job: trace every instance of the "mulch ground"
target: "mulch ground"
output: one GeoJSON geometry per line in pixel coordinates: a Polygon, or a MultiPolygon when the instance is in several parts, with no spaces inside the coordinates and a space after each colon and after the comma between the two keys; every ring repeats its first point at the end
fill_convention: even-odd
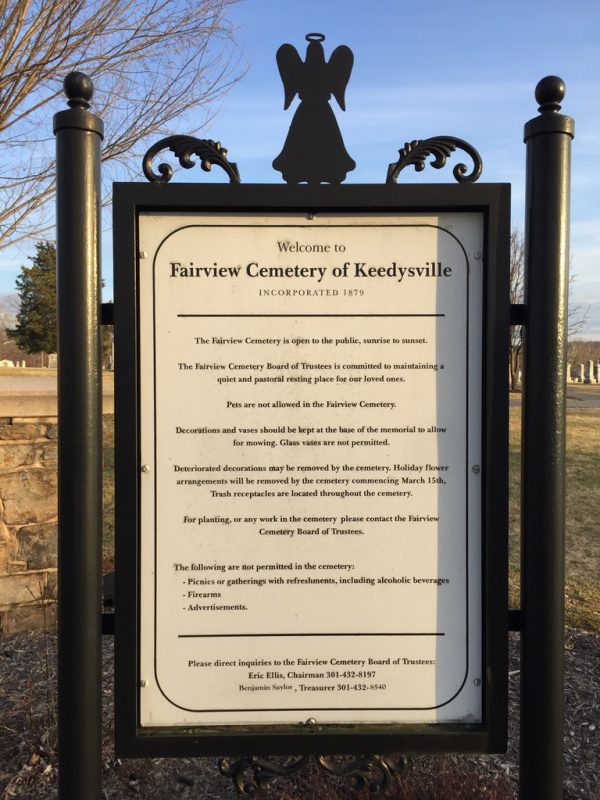
{"type": "MultiPolygon", "coordinates": [[[[5,800],[54,800],[57,796],[56,711],[55,685],[56,636],[36,631],[19,634],[0,642],[0,799],[5,800]]],[[[410,758],[399,779],[393,781],[388,797],[409,800],[512,800],[518,793],[518,724],[517,719],[519,684],[518,638],[512,635],[510,646],[510,743],[508,753],[498,756],[447,756],[410,758]]],[[[107,800],[144,799],[223,800],[237,796],[231,780],[219,774],[216,759],[197,758],[137,760],[120,760],[115,757],[112,741],[113,693],[113,640],[105,636],[103,670],[104,725],[103,760],[103,797],[107,800]]],[[[600,800],[599,686],[600,636],[569,630],[566,638],[565,800],[600,800]]],[[[368,793],[348,779],[341,781],[323,772],[313,763],[294,777],[277,781],[266,796],[279,800],[314,798],[321,800],[343,800],[367,797],[368,793]]]]}

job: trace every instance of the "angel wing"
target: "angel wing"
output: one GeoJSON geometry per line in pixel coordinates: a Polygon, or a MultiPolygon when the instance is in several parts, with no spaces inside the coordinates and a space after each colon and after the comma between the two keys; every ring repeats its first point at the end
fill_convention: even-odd
{"type": "Polygon", "coordinates": [[[277,49],[276,59],[280,75],[283,83],[285,96],[284,101],[284,110],[289,107],[294,97],[300,90],[301,82],[302,69],[304,65],[295,47],[289,44],[284,44],[277,49]]]}
{"type": "Polygon", "coordinates": [[[341,109],[345,111],[345,90],[349,80],[353,65],[353,54],[349,47],[342,45],[336,48],[331,55],[328,65],[328,77],[329,89],[337,101],[341,109]]]}

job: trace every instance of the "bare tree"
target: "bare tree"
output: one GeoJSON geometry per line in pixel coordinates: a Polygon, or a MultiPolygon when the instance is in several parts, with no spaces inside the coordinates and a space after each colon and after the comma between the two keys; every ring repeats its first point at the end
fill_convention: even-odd
{"type": "MultiPolygon", "coordinates": [[[[523,231],[517,227],[511,231],[510,240],[510,304],[520,304],[524,302],[525,252],[525,239],[523,231]]],[[[509,361],[510,391],[516,391],[519,380],[519,374],[522,364],[523,339],[521,326],[512,326],[510,336],[510,352],[509,361]]],[[[569,302],[568,321],[568,336],[570,337],[582,332],[587,323],[588,309],[576,304],[569,302]]],[[[577,277],[572,271],[569,277],[569,296],[571,293],[571,288],[577,277]]]]}
{"type": "Polygon", "coordinates": [[[568,347],[568,361],[573,365],[582,364],[590,360],[595,361],[600,360],[600,342],[591,340],[579,340],[575,339],[570,341],[568,347]]]}
{"type": "Polygon", "coordinates": [[[232,27],[227,18],[228,7],[237,0],[0,0],[0,249],[32,236],[40,236],[50,224],[46,206],[55,189],[51,114],[62,109],[62,79],[76,69],[90,75],[96,87],[92,110],[104,119],[106,130],[102,160],[130,164],[131,157],[140,155],[135,148],[151,135],[169,133],[168,124],[189,110],[201,107],[206,122],[212,105],[236,79],[237,60],[232,57],[232,27]]]}
{"type": "MultiPolygon", "coordinates": [[[[524,300],[524,276],[525,250],[524,233],[519,229],[512,229],[510,237],[510,265],[509,269],[510,283],[510,304],[521,304],[524,300]]],[[[518,386],[520,365],[523,346],[522,326],[512,326],[510,330],[510,355],[509,360],[510,390],[515,391],[518,386]]]]}
{"type": "Polygon", "coordinates": [[[10,360],[14,362],[18,362],[25,361],[30,358],[28,354],[20,348],[16,342],[11,338],[3,321],[0,321],[0,361],[5,360],[10,360]]]}

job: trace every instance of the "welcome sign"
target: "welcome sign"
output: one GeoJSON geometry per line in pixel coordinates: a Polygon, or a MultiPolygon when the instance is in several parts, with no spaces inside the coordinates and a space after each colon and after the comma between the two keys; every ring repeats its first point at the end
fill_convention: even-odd
{"type": "Polygon", "coordinates": [[[306,725],[328,732],[340,726],[407,731],[419,726],[455,725],[470,732],[487,728],[490,693],[486,678],[486,461],[484,421],[486,290],[490,278],[485,210],[375,213],[290,210],[278,213],[251,208],[241,211],[140,211],[137,216],[139,257],[136,272],[139,390],[139,649],[136,724],[139,736],[169,730],[238,732],[240,728],[295,730],[306,725]]]}

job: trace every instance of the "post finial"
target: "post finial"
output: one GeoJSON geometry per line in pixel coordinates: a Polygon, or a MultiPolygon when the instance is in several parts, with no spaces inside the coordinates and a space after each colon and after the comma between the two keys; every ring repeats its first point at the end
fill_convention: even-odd
{"type": "Polygon", "coordinates": [[[69,107],[74,108],[78,108],[86,110],[89,109],[94,88],[91,79],[83,73],[75,71],[68,74],[65,78],[63,84],[69,107]]]}
{"type": "Polygon", "coordinates": [[[547,76],[540,80],[536,87],[535,92],[536,101],[539,103],[539,109],[540,113],[559,112],[561,108],[561,104],[566,92],[566,87],[564,82],[559,76],[547,76]]]}

